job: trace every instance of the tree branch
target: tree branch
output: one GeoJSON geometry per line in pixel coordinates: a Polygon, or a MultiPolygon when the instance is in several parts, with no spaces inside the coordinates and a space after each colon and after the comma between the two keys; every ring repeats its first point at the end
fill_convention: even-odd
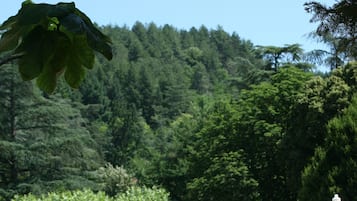
{"type": "Polygon", "coordinates": [[[16,54],[13,54],[8,56],[4,58],[0,58],[0,66],[4,65],[5,64],[9,63],[14,60],[21,58],[23,55],[24,57],[24,53],[20,53],[16,54]]]}

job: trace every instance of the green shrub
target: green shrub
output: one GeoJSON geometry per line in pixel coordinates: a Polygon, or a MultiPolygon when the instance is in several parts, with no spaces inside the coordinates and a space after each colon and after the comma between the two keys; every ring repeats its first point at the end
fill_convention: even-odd
{"type": "Polygon", "coordinates": [[[169,193],[167,192],[163,189],[157,188],[137,187],[132,187],[129,189],[124,193],[118,194],[115,199],[115,201],[168,201],[169,199],[169,193]]]}
{"type": "Polygon", "coordinates": [[[109,163],[104,167],[102,167],[97,171],[97,175],[102,183],[103,189],[108,195],[113,196],[117,195],[117,194],[126,192],[130,187],[136,184],[135,180],[123,167],[115,166],[114,166],[109,163]]]}
{"type": "Polygon", "coordinates": [[[57,192],[48,193],[48,194],[40,196],[36,196],[32,194],[24,195],[21,196],[17,195],[11,201],[168,201],[169,194],[163,189],[156,188],[136,187],[131,187],[124,193],[119,194],[114,198],[109,197],[103,192],[94,193],[90,190],[75,191],[57,192]]]}
{"type": "Polygon", "coordinates": [[[30,194],[22,196],[16,196],[11,200],[14,201],[112,201],[112,199],[107,196],[106,196],[104,192],[101,192],[95,193],[90,190],[84,190],[80,191],[68,191],[60,193],[49,193],[40,197],[30,194]]]}

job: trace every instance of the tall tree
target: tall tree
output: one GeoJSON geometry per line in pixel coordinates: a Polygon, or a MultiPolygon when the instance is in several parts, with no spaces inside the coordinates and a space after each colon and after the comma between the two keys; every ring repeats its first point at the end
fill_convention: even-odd
{"type": "Polygon", "coordinates": [[[216,103],[210,112],[207,121],[204,122],[200,131],[194,136],[196,139],[191,150],[190,157],[190,166],[189,173],[190,179],[187,184],[188,200],[235,200],[239,199],[246,200],[260,200],[259,191],[257,187],[259,185],[251,172],[244,156],[248,156],[237,141],[239,140],[239,130],[235,128],[238,116],[234,108],[231,104],[222,101],[216,103]]]}
{"type": "Polygon", "coordinates": [[[337,38],[335,38],[330,34],[328,33],[324,35],[318,35],[315,33],[311,33],[312,38],[316,38],[319,42],[323,42],[324,43],[328,46],[330,50],[323,50],[319,49],[317,50],[313,50],[307,53],[306,54],[307,60],[313,63],[315,63],[319,65],[323,64],[327,66],[332,70],[338,67],[342,66],[347,59],[347,55],[345,50],[341,49],[341,39],[337,38]]]}
{"type": "Polygon", "coordinates": [[[2,130],[0,137],[1,150],[0,155],[0,192],[4,197],[9,198],[15,194],[32,192],[37,194],[60,189],[77,189],[85,187],[95,187],[96,183],[90,180],[88,172],[98,169],[103,159],[97,150],[91,147],[96,147],[96,143],[87,129],[83,126],[85,121],[81,116],[80,110],[75,108],[66,100],[56,97],[55,100],[41,97],[33,88],[31,82],[22,82],[12,65],[4,71],[0,71],[1,79],[8,79],[8,82],[1,82],[0,87],[1,98],[0,103],[2,105],[0,119],[2,130]]]}
{"type": "Polygon", "coordinates": [[[299,195],[299,199],[304,200],[324,200],[329,199],[332,195],[336,193],[340,194],[343,200],[354,200],[356,193],[357,177],[354,170],[357,168],[357,127],[356,123],[357,115],[357,96],[353,97],[351,105],[340,115],[328,122],[327,135],[324,144],[316,149],[315,154],[308,166],[304,170],[302,177],[302,187],[299,195]]]}
{"type": "Polygon", "coordinates": [[[299,44],[294,44],[290,45],[285,45],[284,47],[268,46],[258,46],[258,50],[262,53],[263,58],[267,59],[268,63],[267,65],[268,69],[269,70],[273,69],[273,70],[277,71],[279,67],[285,64],[291,63],[295,61],[299,61],[301,58],[303,51],[299,44]]]}
{"type": "Polygon", "coordinates": [[[330,35],[334,38],[339,41],[338,45],[336,46],[337,52],[345,52],[347,56],[353,59],[357,59],[357,52],[356,48],[357,42],[357,16],[356,12],[357,8],[357,2],[353,0],[340,0],[330,7],[324,5],[316,1],[308,2],[304,4],[306,12],[314,14],[310,21],[313,22],[318,22],[319,24],[315,32],[319,36],[323,38],[330,35]]]}

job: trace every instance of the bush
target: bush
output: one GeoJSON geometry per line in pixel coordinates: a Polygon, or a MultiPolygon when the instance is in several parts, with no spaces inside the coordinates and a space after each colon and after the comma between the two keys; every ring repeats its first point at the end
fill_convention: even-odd
{"type": "Polygon", "coordinates": [[[136,180],[129,174],[127,172],[123,167],[115,166],[114,166],[109,163],[104,167],[102,167],[97,171],[97,175],[101,181],[103,186],[103,190],[110,196],[114,196],[120,193],[126,192],[128,188],[136,184],[136,180]]]}
{"type": "Polygon", "coordinates": [[[55,192],[46,194],[39,197],[31,194],[20,196],[15,196],[11,201],[168,201],[169,194],[163,189],[154,188],[138,187],[131,187],[124,193],[119,194],[114,198],[109,197],[103,192],[94,193],[90,190],[74,191],[69,191],[58,193],[55,192]]]}
{"type": "Polygon", "coordinates": [[[132,187],[129,189],[124,193],[120,194],[116,197],[115,201],[168,201],[169,199],[169,193],[167,192],[163,189],[156,188],[138,187],[132,187]]]}
{"type": "Polygon", "coordinates": [[[60,193],[48,193],[47,195],[43,195],[40,197],[30,194],[22,196],[16,196],[11,200],[14,201],[112,201],[112,199],[107,196],[106,196],[104,192],[93,193],[92,191],[88,190],[85,190],[81,191],[68,191],[60,193]]]}

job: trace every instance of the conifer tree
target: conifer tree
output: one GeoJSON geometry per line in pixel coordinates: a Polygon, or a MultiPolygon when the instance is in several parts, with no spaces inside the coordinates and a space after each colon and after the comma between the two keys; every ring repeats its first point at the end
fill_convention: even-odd
{"type": "Polygon", "coordinates": [[[88,130],[84,127],[85,121],[81,116],[79,109],[77,109],[68,101],[59,97],[47,98],[42,97],[39,91],[33,88],[31,82],[25,82],[21,81],[13,66],[4,66],[0,72],[0,78],[9,80],[0,82],[0,91],[1,95],[0,102],[2,106],[0,119],[2,130],[0,134],[0,194],[6,198],[12,197],[15,194],[32,192],[37,194],[60,189],[77,189],[85,187],[95,188],[95,182],[90,181],[89,172],[96,170],[102,162],[102,158],[96,149],[90,148],[97,143],[92,138],[88,130]]]}

